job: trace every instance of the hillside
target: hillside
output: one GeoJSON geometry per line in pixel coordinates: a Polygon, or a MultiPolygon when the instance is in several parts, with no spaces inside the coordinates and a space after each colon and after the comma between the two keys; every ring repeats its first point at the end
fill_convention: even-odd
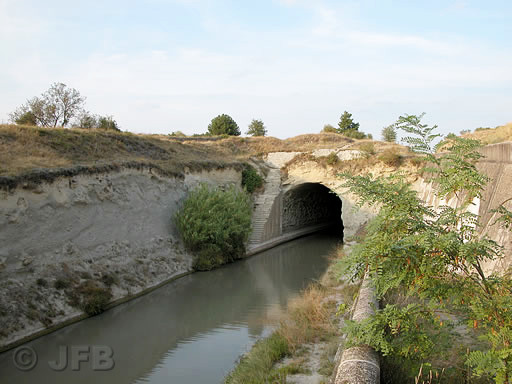
{"type": "Polygon", "coordinates": [[[462,135],[464,137],[476,139],[481,140],[485,144],[494,144],[503,142],[508,141],[512,141],[512,122],[495,128],[489,128],[479,129],[474,132],[462,135]]]}
{"type": "MultiPolygon", "coordinates": [[[[106,171],[121,167],[133,167],[148,166],[170,175],[181,175],[185,169],[196,170],[219,168],[230,166],[237,167],[251,157],[260,157],[269,152],[309,151],[328,148],[357,148],[369,140],[356,140],[332,133],[306,134],[283,140],[271,137],[176,137],[164,135],[147,135],[113,131],[98,130],[51,128],[11,125],[0,125],[0,185],[13,187],[21,181],[38,182],[42,180],[49,181],[61,175],[72,175],[80,173],[92,173],[106,171]]],[[[376,150],[388,144],[375,142],[376,150]]]]}

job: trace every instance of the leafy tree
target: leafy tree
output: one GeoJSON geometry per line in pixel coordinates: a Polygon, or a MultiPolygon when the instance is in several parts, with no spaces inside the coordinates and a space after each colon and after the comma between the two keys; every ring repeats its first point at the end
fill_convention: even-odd
{"type": "Polygon", "coordinates": [[[246,134],[254,136],[266,136],[267,132],[267,131],[262,120],[259,120],[253,119],[251,123],[249,125],[248,130],[246,134]]]}
{"type": "Polygon", "coordinates": [[[69,88],[63,83],[53,83],[50,88],[39,97],[35,97],[29,100],[10,115],[10,119],[14,122],[19,121],[24,121],[28,116],[40,126],[54,127],[59,126],[65,127],[69,124],[72,118],[76,116],[82,111],[85,98],[81,96],[77,89],[69,88]]]}
{"type": "Polygon", "coordinates": [[[338,133],[338,131],[335,127],[330,124],[325,124],[322,130],[323,133],[338,133]]]}
{"type": "MultiPolygon", "coordinates": [[[[510,275],[484,271],[483,264],[503,258],[503,249],[485,235],[478,232],[481,218],[469,210],[474,198],[481,197],[488,178],[477,170],[475,164],[481,158],[479,141],[457,137],[452,138],[445,153],[436,155],[437,145],[432,144],[441,136],[435,133],[436,126],[430,127],[420,122],[423,116],[407,115],[400,117],[394,127],[411,135],[404,139],[414,152],[422,155],[427,166],[424,171],[431,176],[432,186],[441,200],[457,195],[459,203],[458,207],[440,206],[437,210],[422,201],[403,176],[398,174],[382,178],[344,174],[346,188],[360,197],[359,205],[368,204],[380,207],[380,212],[367,228],[367,235],[346,260],[345,271],[357,276],[367,273],[372,277],[378,297],[390,297],[390,293],[399,293],[402,300],[389,301],[369,319],[360,323],[348,322],[347,330],[351,344],[362,343],[370,345],[385,355],[397,356],[421,362],[441,353],[450,339],[447,325],[451,319],[459,319],[477,332],[487,347],[467,353],[465,364],[473,369],[473,373],[478,376],[489,375],[497,383],[512,383],[512,283],[510,275]]],[[[501,215],[498,222],[506,228],[512,223],[512,213],[504,207],[504,201],[495,212],[501,215]]]]}
{"type": "Polygon", "coordinates": [[[396,130],[393,125],[391,125],[384,128],[383,129],[381,133],[382,135],[383,140],[387,142],[392,142],[392,143],[396,142],[397,135],[396,134],[396,130]]]}
{"type": "Polygon", "coordinates": [[[359,127],[359,123],[354,122],[352,116],[352,114],[346,111],[344,111],[340,118],[340,122],[338,124],[338,133],[342,133],[342,134],[348,131],[358,131],[359,127]]]}
{"type": "Polygon", "coordinates": [[[221,135],[226,134],[224,135],[238,136],[241,134],[240,130],[237,124],[230,116],[226,114],[222,114],[212,119],[211,123],[209,124],[208,129],[209,134],[214,135],[221,135]]]}

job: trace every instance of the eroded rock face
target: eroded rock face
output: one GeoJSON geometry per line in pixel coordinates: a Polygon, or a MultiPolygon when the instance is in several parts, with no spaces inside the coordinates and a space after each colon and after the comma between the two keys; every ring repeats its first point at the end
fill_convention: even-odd
{"type": "Polygon", "coordinates": [[[184,250],[172,220],[182,201],[190,189],[202,182],[218,185],[235,184],[240,186],[241,174],[231,169],[214,171],[186,175],[184,180],[159,176],[148,170],[126,170],[114,173],[78,176],[60,179],[52,184],[41,184],[34,190],[19,189],[0,194],[0,347],[23,337],[80,314],[86,297],[92,286],[106,293],[111,301],[137,293],[190,270],[193,257],[184,250]]]}

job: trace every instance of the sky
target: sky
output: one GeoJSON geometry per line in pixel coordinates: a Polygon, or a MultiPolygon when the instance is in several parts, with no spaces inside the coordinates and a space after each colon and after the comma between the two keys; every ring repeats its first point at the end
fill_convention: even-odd
{"type": "Polygon", "coordinates": [[[122,1],[0,0],[0,122],[8,122],[9,114],[28,99],[41,94],[56,82],[63,82],[86,97],[86,109],[97,114],[113,116],[123,130],[142,133],[168,133],[179,130],[187,134],[204,133],[213,117],[224,113],[233,117],[244,134],[252,119],[262,119],[270,135],[281,138],[320,131],[325,124],[336,125],[343,111],[350,111],[362,130],[378,138],[383,127],[393,123],[400,115],[426,113],[425,122],[438,125],[443,134],[481,127],[496,127],[512,120],[512,2],[488,0],[425,1],[377,0],[340,1],[320,0],[232,0],[172,0],[122,1]]]}

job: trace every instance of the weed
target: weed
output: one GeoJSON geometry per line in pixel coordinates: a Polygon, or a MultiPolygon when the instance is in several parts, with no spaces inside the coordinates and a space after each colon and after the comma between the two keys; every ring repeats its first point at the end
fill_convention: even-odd
{"type": "Polygon", "coordinates": [[[272,368],[275,363],[290,353],[287,341],[279,333],[275,332],[269,337],[258,341],[247,355],[241,358],[240,362],[232,372],[225,379],[225,384],[264,384],[270,382],[275,382],[276,378],[281,382],[285,382],[286,373],[273,371],[272,368]]]}

